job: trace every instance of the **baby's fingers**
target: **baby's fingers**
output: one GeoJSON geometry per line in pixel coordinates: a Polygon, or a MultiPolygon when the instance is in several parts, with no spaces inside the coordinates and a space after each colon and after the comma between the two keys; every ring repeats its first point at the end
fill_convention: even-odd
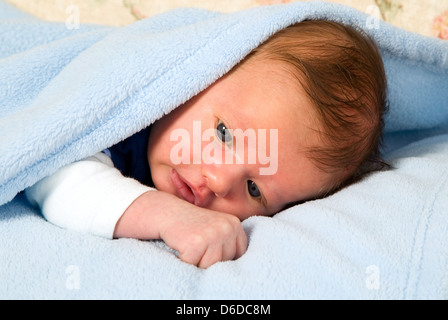
{"type": "Polygon", "coordinates": [[[200,268],[206,269],[217,262],[223,261],[223,247],[221,246],[213,246],[208,248],[208,249],[201,258],[197,265],[200,268]]]}
{"type": "Polygon", "coordinates": [[[193,265],[198,266],[204,257],[206,256],[209,249],[207,243],[202,241],[202,237],[198,236],[192,238],[194,240],[188,240],[184,243],[185,247],[182,249],[177,249],[179,252],[179,259],[185,262],[193,265]]]}
{"type": "Polygon", "coordinates": [[[236,254],[234,258],[234,259],[238,259],[239,258],[247,251],[248,245],[248,241],[247,236],[243,228],[241,228],[240,233],[237,238],[236,243],[237,247],[236,254]]]}
{"type": "Polygon", "coordinates": [[[207,268],[216,263],[221,261],[225,261],[234,260],[239,258],[246,252],[247,248],[247,237],[242,227],[241,230],[235,238],[229,239],[219,247],[219,244],[211,245],[204,254],[199,262],[197,266],[201,268],[207,268]]]}

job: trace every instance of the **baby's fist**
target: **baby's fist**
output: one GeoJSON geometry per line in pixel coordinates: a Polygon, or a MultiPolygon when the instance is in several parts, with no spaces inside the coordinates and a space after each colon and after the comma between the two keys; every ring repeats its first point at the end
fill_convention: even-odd
{"type": "Polygon", "coordinates": [[[177,214],[175,221],[172,222],[161,236],[164,241],[171,247],[179,252],[179,258],[184,261],[202,268],[206,268],[217,262],[237,259],[243,255],[247,249],[247,237],[240,221],[237,217],[229,214],[213,211],[197,207],[177,214]]]}

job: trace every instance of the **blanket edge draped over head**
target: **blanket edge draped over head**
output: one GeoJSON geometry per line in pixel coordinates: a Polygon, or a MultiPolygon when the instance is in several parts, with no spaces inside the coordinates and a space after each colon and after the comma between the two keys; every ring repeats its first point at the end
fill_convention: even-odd
{"type": "Polygon", "coordinates": [[[379,21],[376,26],[368,26],[369,17],[345,6],[322,3],[317,11],[313,3],[294,3],[287,6],[268,6],[229,14],[225,14],[198,9],[179,9],[122,27],[106,27],[83,25],[77,30],[69,30],[65,24],[43,22],[30,17],[0,17],[0,26],[2,30],[0,70],[3,79],[0,85],[0,168],[0,205],[10,201],[17,193],[65,165],[91,155],[120,141],[152,123],[208,86],[242,60],[250,51],[277,31],[290,25],[308,19],[329,19],[362,28],[376,40],[383,54],[388,76],[391,109],[386,124],[387,131],[430,129],[446,125],[448,112],[428,97],[438,96],[441,101],[448,101],[448,52],[446,43],[404,31],[379,21]]]}

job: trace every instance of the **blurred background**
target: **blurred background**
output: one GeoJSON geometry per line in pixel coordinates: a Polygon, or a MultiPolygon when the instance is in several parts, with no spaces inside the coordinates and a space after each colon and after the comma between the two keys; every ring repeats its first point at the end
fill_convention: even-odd
{"type": "MultiPolygon", "coordinates": [[[[79,23],[90,23],[112,25],[125,25],[147,17],[179,7],[197,7],[224,12],[230,12],[258,6],[299,1],[304,0],[6,0],[21,9],[45,20],[52,21],[66,22],[70,19],[76,18],[79,23]]],[[[326,0],[328,1],[348,5],[401,28],[424,35],[448,40],[448,0],[326,0]]]]}

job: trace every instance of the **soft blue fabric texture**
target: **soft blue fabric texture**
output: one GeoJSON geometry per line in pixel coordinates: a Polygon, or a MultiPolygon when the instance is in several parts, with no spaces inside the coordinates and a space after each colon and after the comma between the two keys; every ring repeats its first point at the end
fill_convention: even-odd
{"type": "Polygon", "coordinates": [[[80,25],[80,29],[71,29],[63,23],[44,22],[20,12],[5,2],[0,1],[0,236],[0,298],[54,298],[58,299],[113,298],[154,298],[211,299],[256,298],[287,299],[310,298],[387,299],[448,298],[448,135],[443,134],[448,131],[448,43],[406,32],[347,7],[323,2],[311,2],[261,7],[230,14],[225,14],[197,9],[179,9],[122,27],[80,25]],[[386,156],[396,169],[377,173],[325,199],[306,203],[284,211],[271,218],[253,217],[243,223],[249,237],[248,253],[236,261],[219,263],[204,271],[183,263],[162,241],[106,240],[61,229],[45,222],[36,210],[28,205],[20,191],[64,165],[93,154],[142,129],[204,89],[229,70],[254,48],[278,30],[305,19],[327,19],[342,22],[364,29],[376,39],[384,58],[389,84],[390,112],[387,117],[386,156]]]}

